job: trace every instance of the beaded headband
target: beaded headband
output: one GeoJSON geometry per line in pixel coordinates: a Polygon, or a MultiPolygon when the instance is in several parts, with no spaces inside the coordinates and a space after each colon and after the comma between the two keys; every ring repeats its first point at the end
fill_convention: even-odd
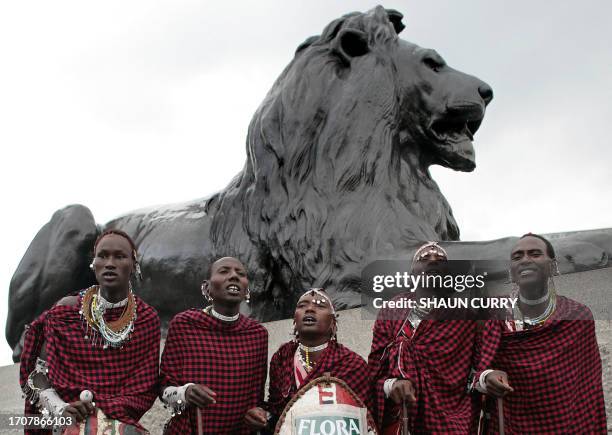
{"type": "Polygon", "coordinates": [[[433,241],[429,241],[417,249],[413,257],[412,263],[413,265],[419,260],[423,257],[429,254],[435,254],[442,255],[446,258],[448,258],[448,255],[444,248],[441,247],[437,242],[433,241]]]}
{"type": "Polygon", "coordinates": [[[336,313],[335,308],[329,296],[322,291],[324,289],[320,288],[311,288],[302,294],[298,300],[307,295],[313,293],[326,299],[331,307],[332,313],[336,317],[336,313]]]}

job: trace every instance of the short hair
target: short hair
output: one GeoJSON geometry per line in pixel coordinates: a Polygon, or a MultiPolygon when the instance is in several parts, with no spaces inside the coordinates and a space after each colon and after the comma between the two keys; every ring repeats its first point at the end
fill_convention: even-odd
{"type": "Polygon", "coordinates": [[[97,238],[94,244],[94,254],[97,247],[100,241],[105,237],[112,234],[120,236],[126,239],[129,243],[131,247],[132,251],[133,260],[137,262],[137,250],[135,244],[128,234],[123,231],[116,229],[108,229],[101,233],[97,238]]]}
{"type": "Polygon", "coordinates": [[[213,267],[216,263],[222,259],[229,258],[233,259],[239,262],[245,269],[246,271],[246,267],[242,261],[235,257],[229,256],[224,256],[217,257],[212,261],[211,261],[208,266],[207,277],[208,280],[212,276],[213,268],[213,267]]]}
{"type": "Polygon", "coordinates": [[[545,243],[546,247],[547,254],[551,259],[556,260],[556,255],[553,247],[550,241],[541,235],[529,232],[520,237],[519,240],[528,237],[534,237],[539,239],[545,243]]]}

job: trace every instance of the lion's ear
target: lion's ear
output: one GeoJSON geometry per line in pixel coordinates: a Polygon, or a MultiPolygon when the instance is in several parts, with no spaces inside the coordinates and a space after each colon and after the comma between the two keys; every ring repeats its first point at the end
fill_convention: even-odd
{"type": "Polygon", "coordinates": [[[352,59],[366,54],[370,51],[368,43],[368,39],[366,34],[360,30],[348,28],[341,30],[335,39],[334,48],[334,53],[337,54],[346,65],[350,65],[352,59]]]}
{"type": "Polygon", "coordinates": [[[405,27],[406,26],[402,23],[403,15],[399,11],[392,9],[386,9],[386,12],[389,20],[393,26],[396,33],[397,34],[401,33],[401,32],[405,27]]]}

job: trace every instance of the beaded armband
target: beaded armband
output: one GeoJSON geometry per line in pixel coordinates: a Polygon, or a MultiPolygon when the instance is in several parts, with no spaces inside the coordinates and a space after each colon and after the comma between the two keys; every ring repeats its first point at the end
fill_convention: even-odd
{"type": "Polygon", "coordinates": [[[33,405],[37,404],[39,399],[39,395],[43,388],[37,387],[34,383],[34,378],[39,375],[47,377],[48,371],[48,367],[47,362],[41,359],[42,358],[37,358],[34,370],[28,375],[27,381],[22,389],[28,401],[33,405]]]}
{"type": "Polygon", "coordinates": [[[172,416],[179,415],[185,410],[186,404],[185,395],[186,391],[189,386],[194,385],[193,383],[188,383],[180,387],[172,386],[165,388],[161,398],[166,408],[171,408],[172,412],[172,416]]]}
{"type": "Polygon", "coordinates": [[[65,409],[68,404],[62,400],[53,388],[42,388],[35,385],[35,377],[41,375],[46,378],[49,371],[47,362],[38,357],[36,363],[34,370],[29,375],[26,384],[23,389],[27,399],[31,405],[35,405],[44,417],[58,417],[62,415],[65,409]]]}

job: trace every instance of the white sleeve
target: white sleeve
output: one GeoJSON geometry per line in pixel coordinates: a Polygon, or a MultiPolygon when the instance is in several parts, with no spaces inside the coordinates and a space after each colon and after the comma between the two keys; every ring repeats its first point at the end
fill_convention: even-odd
{"type": "Polygon", "coordinates": [[[495,370],[489,369],[488,370],[484,370],[481,374],[478,381],[475,386],[476,390],[482,393],[487,393],[486,381],[486,376],[490,373],[494,371],[495,370]]]}
{"type": "Polygon", "coordinates": [[[397,380],[397,378],[388,378],[390,379],[386,379],[383,386],[383,390],[386,398],[389,398],[390,395],[394,384],[397,380]]]}

